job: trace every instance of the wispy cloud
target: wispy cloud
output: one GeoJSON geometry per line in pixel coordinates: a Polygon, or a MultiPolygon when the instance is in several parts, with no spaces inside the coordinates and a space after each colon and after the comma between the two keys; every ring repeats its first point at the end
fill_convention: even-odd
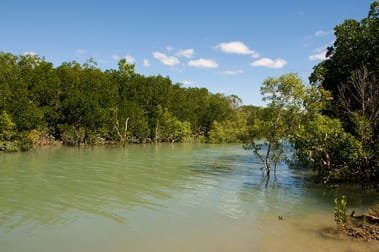
{"type": "Polygon", "coordinates": [[[221,72],[226,75],[235,75],[242,74],[245,72],[242,70],[228,70],[221,72]]]}
{"type": "Polygon", "coordinates": [[[173,51],[175,48],[172,46],[168,45],[167,47],[166,45],[166,51],[169,52],[173,51]]]}
{"type": "Polygon", "coordinates": [[[254,58],[258,58],[260,56],[256,51],[249,49],[249,47],[242,42],[240,41],[233,41],[231,42],[225,42],[218,44],[215,48],[220,50],[225,53],[231,54],[235,54],[250,55],[254,58]]]}
{"type": "Polygon", "coordinates": [[[327,31],[325,31],[321,29],[311,34],[306,35],[304,38],[303,46],[306,47],[308,47],[313,45],[318,41],[324,41],[324,40],[329,38],[333,36],[329,36],[329,35],[333,34],[333,30],[327,31]]]}
{"type": "Polygon", "coordinates": [[[115,54],[113,54],[112,57],[113,60],[120,60],[120,56],[119,56],[115,54]]]}
{"type": "Polygon", "coordinates": [[[146,59],[143,60],[143,64],[145,67],[149,67],[150,65],[149,61],[146,59]]]}
{"type": "Polygon", "coordinates": [[[319,53],[318,53],[308,56],[308,59],[312,61],[319,60],[325,60],[326,58],[326,51],[324,51],[319,53]]]}
{"type": "Polygon", "coordinates": [[[180,61],[177,57],[173,56],[168,56],[165,54],[161,52],[153,52],[153,57],[160,61],[162,64],[170,66],[174,66],[180,63],[180,61]]]}
{"type": "Polygon", "coordinates": [[[266,58],[262,58],[262,59],[257,60],[249,64],[253,67],[265,67],[269,68],[278,69],[283,68],[287,63],[287,61],[283,59],[279,58],[275,59],[266,58]]]}
{"type": "Polygon", "coordinates": [[[205,59],[201,58],[197,60],[192,60],[188,62],[188,65],[192,67],[203,68],[217,68],[218,66],[218,65],[214,60],[210,59],[205,59]]]}
{"type": "Polygon", "coordinates": [[[194,53],[194,49],[190,48],[191,49],[187,49],[179,50],[176,54],[176,56],[180,57],[182,56],[188,58],[192,58],[192,57],[194,53]]]}
{"type": "Polygon", "coordinates": [[[315,37],[321,37],[326,36],[332,33],[332,31],[327,31],[320,30],[316,31],[313,35],[315,37]]]}
{"type": "Polygon", "coordinates": [[[88,51],[83,49],[79,49],[75,50],[74,54],[78,56],[83,55],[88,53],[88,51]]]}
{"type": "Polygon", "coordinates": [[[133,56],[129,55],[127,55],[124,57],[128,63],[134,64],[136,61],[136,60],[133,56]]]}
{"type": "Polygon", "coordinates": [[[25,57],[27,55],[31,56],[35,56],[39,55],[35,52],[33,51],[28,51],[23,54],[25,57]]]}
{"type": "Polygon", "coordinates": [[[180,82],[184,85],[194,85],[197,83],[195,81],[189,80],[185,80],[180,82]]]}
{"type": "Polygon", "coordinates": [[[309,56],[308,55],[308,59],[312,61],[319,60],[323,60],[327,59],[326,55],[327,51],[327,48],[332,45],[333,45],[334,41],[330,41],[330,42],[320,47],[315,49],[313,54],[309,56]]]}

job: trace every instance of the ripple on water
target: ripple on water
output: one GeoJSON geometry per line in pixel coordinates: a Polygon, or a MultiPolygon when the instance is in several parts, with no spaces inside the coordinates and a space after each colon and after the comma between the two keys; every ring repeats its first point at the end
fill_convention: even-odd
{"type": "Polygon", "coordinates": [[[220,145],[143,145],[124,148],[58,148],[32,153],[20,153],[13,155],[0,155],[0,250],[9,252],[28,251],[143,251],[221,251],[273,251],[289,249],[293,251],[327,251],[331,248],[335,251],[346,251],[349,245],[355,251],[371,250],[370,246],[327,240],[320,235],[320,231],[333,224],[333,198],[346,192],[352,205],[366,205],[379,200],[378,193],[364,193],[346,188],[326,189],[310,183],[281,163],[276,173],[272,173],[269,179],[265,179],[261,166],[250,152],[243,150],[240,146],[220,145]],[[278,220],[279,215],[283,216],[283,221],[278,220]],[[112,248],[106,248],[107,244],[112,244],[112,248]]]}

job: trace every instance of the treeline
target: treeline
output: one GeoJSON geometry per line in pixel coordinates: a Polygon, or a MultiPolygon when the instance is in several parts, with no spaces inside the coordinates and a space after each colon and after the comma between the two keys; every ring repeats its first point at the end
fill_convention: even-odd
{"type": "Polygon", "coordinates": [[[82,65],[76,62],[64,63],[57,67],[38,56],[26,55],[18,56],[7,53],[0,53],[0,150],[11,151],[29,149],[33,143],[55,139],[71,145],[84,144],[110,143],[119,142],[124,143],[208,141],[209,134],[213,123],[228,120],[233,120],[236,116],[236,109],[241,101],[238,97],[210,93],[206,88],[185,88],[178,84],[174,84],[168,77],[156,76],[145,76],[135,73],[134,66],[121,59],[119,63],[119,68],[103,71],[96,67],[96,63],[91,60],[82,65]]]}

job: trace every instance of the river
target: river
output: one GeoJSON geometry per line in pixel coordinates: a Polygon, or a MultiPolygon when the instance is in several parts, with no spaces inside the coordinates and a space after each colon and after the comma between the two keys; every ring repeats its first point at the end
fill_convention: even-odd
{"type": "Polygon", "coordinates": [[[329,187],[318,185],[307,179],[307,171],[290,169],[284,164],[279,165],[276,175],[272,174],[269,181],[265,180],[259,164],[253,154],[237,145],[173,144],[155,145],[130,145],[126,147],[91,147],[87,148],[51,147],[24,153],[0,154],[0,252],[7,252],[57,252],[144,251],[171,252],[204,251],[208,252],[237,251],[377,251],[378,243],[358,241],[329,234],[334,225],[334,198],[347,195],[349,209],[355,209],[358,213],[379,200],[378,192],[364,192],[359,188],[329,187]]]}

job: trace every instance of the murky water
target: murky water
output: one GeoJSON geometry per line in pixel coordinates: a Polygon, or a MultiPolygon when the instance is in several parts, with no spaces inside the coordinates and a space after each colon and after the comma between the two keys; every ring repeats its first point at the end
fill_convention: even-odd
{"type": "Polygon", "coordinates": [[[363,192],[358,188],[324,188],[306,180],[301,171],[290,170],[284,166],[279,167],[276,176],[272,175],[269,181],[264,180],[259,164],[252,154],[239,146],[227,145],[131,145],[125,148],[100,147],[92,148],[78,148],[56,147],[25,153],[0,154],[0,252],[89,251],[166,251],[218,251],[378,251],[378,243],[367,243],[330,235],[328,230],[334,226],[333,215],[334,200],[335,196],[347,195],[349,208],[359,210],[379,201],[378,192],[363,192]],[[283,216],[283,220],[279,220],[278,215],[283,216]]]}

